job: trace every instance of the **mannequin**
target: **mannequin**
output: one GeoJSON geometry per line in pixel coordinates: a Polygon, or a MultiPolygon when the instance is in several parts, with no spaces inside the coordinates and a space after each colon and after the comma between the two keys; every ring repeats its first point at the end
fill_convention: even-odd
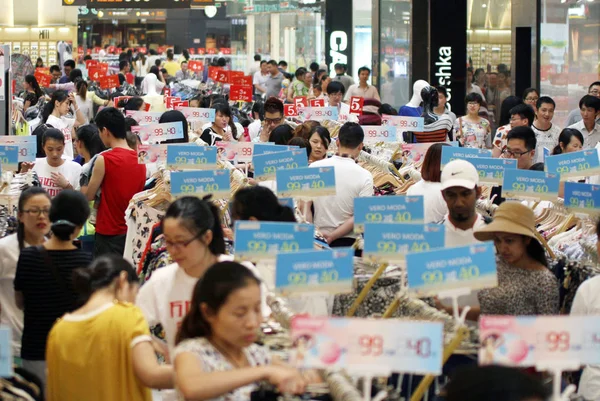
{"type": "Polygon", "coordinates": [[[149,72],[144,79],[143,88],[147,95],[143,96],[144,102],[151,105],[150,112],[162,112],[166,111],[166,109],[163,96],[159,94],[156,89],[158,79],[155,74],[149,72]]]}
{"type": "Polygon", "coordinates": [[[415,117],[419,117],[422,115],[423,111],[421,104],[423,101],[421,93],[423,89],[430,86],[426,81],[422,80],[417,80],[413,85],[413,95],[410,101],[404,106],[399,109],[399,116],[415,117]]]}
{"type": "Polygon", "coordinates": [[[453,121],[448,115],[437,115],[434,111],[435,107],[437,107],[439,100],[437,88],[431,86],[427,86],[421,90],[421,97],[423,100],[423,112],[422,116],[425,124],[423,132],[414,133],[417,142],[444,142],[452,137],[453,121]]]}

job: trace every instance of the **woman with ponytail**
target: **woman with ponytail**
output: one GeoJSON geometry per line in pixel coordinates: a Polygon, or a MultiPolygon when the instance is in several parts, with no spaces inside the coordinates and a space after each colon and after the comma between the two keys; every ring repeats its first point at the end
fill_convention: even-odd
{"type": "Polygon", "coordinates": [[[18,260],[14,284],[16,306],[24,310],[24,324],[21,353],[24,368],[37,375],[45,385],[46,371],[45,354],[47,336],[56,320],[64,314],[76,308],[78,298],[73,288],[71,279],[73,270],[87,266],[91,261],[91,255],[79,249],[73,242],[88,219],[90,211],[86,198],[79,192],[65,189],[52,199],[49,212],[50,227],[53,235],[43,245],[22,249],[18,260]]]}
{"type": "Polygon", "coordinates": [[[0,239],[0,324],[8,326],[12,329],[12,344],[13,354],[16,360],[20,360],[21,346],[21,339],[23,331],[23,312],[16,306],[13,282],[14,282],[19,255],[22,249],[31,246],[38,246],[43,244],[50,229],[50,223],[48,218],[50,206],[50,197],[41,187],[31,187],[21,193],[18,203],[18,224],[17,233],[0,239]]]}
{"type": "Polygon", "coordinates": [[[583,150],[584,140],[583,136],[579,130],[570,128],[564,128],[560,134],[558,140],[558,144],[553,150],[552,155],[556,155],[564,153],[569,153],[578,151],[583,150]]]}
{"type": "Polygon", "coordinates": [[[47,401],[74,401],[78,400],[97,401],[148,401],[152,399],[149,388],[173,388],[173,371],[171,366],[160,366],[157,361],[151,341],[149,328],[140,310],[133,305],[139,286],[136,272],[130,264],[119,256],[107,255],[94,260],[89,268],[76,269],[73,273],[73,286],[85,302],[82,307],[63,316],[54,326],[49,334],[46,354],[48,369],[47,401]]]}
{"type": "Polygon", "coordinates": [[[50,127],[55,128],[61,131],[65,137],[65,154],[68,158],[73,159],[73,145],[72,130],[77,127],[86,123],[86,119],[82,111],[77,104],[74,92],[68,93],[62,90],[56,90],[42,112],[42,122],[50,127]],[[66,117],[70,112],[75,118],[66,117]]]}
{"type": "Polygon", "coordinates": [[[183,399],[212,401],[223,400],[249,401],[251,392],[255,389],[258,382],[267,381],[276,386],[281,393],[302,393],[305,385],[302,375],[296,370],[279,363],[273,364],[268,351],[265,347],[255,344],[262,319],[260,282],[251,270],[240,264],[233,262],[222,262],[210,267],[194,287],[189,311],[182,323],[177,336],[177,345],[173,354],[176,385],[183,399]]]}
{"type": "Polygon", "coordinates": [[[24,100],[23,109],[23,113],[31,106],[37,105],[39,98],[45,96],[39,85],[34,75],[26,75],[24,85],[25,91],[22,96],[24,100]]]}
{"type": "Polygon", "coordinates": [[[237,191],[231,205],[232,218],[235,220],[247,220],[277,222],[296,222],[294,212],[291,208],[281,205],[277,197],[270,189],[261,186],[245,187],[237,191]]]}

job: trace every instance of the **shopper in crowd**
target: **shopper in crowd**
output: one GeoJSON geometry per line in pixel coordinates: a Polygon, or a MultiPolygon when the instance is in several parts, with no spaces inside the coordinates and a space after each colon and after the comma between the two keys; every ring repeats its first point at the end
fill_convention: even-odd
{"type": "Polygon", "coordinates": [[[69,78],[72,70],[76,68],[75,61],[73,60],[67,60],[63,63],[63,67],[64,75],[59,79],[58,83],[64,84],[62,83],[72,82],[69,78]]]}
{"type": "Polygon", "coordinates": [[[504,202],[499,206],[494,215],[494,220],[486,226],[476,229],[474,235],[480,241],[494,241],[497,255],[496,261],[498,278],[498,286],[480,291],[478,296],[481,307],[479,312],[484,315],[530,316],[535,315],[553,315],[559,313],[559,288],[557,279],[548,267],[545,250],[536,237],[536,220],[532,209],[518,202],[504,202]]]}
{"type": "Polygon", "coordinates": [[[537,107],[538,109],[537,103],[540,97],[540,95],[537,89],[533,88],[527,88],[524,92],[522,98],[524,103],[532,107],[533,110],[537,117],[537,107]]]}
{"type": "MultiPolygon", "coordinates": [[[[474,73],[474,82],[483,92],[486,96],[487,90],[487,84],[486,80],[487,78],[485,72],[483,68],[477,68],[474,73]]],[[[487,98],[484,96],[484,100],[485,99],[487,98]]]]}
{"type": "Polygon", "coordinates": [[[472,67],[468,67],[467,70],[467,87],[466,89],[467,95],[474,93],[479,94],[483,100],[484,96],[482,89],[478,86],[473,83],[474,76],[474,72],[472,67]]]}
{"type": "Polygon", "coordinates": [[[36,61],[35,69],[36,68],[44,68],[44,63],[42,58],[40,57],[38,57],[36,61]]]}
{"type": "Polygon", "coordinates": [[[50,65],[49,71],[52,78],[51,80],[51,84],[54,84],[59,83],[60,77],[61,79],[62,73],[60,67],[57,65],[52,65],[51,67],[50,65]]]}
{"type": "Polygon", "coordinates": [[[309,140],[311,135],[312,130],[316,127],[320,126],[320,122],[313,120],[309,120],[305,121],[294,129],[294,136],[297,137],[301,137],[307,140],[309,140]]]}
{"type": "Polygon", "coordinates": [[[129,74],[130,70],[130,64],[128,60],[121,60],[119,63],[119,74],[118,72],[119,84],[121,86],[127,82],[127,75],[129,74]]]}
{"type": "Polygon", "coordinates": [[[445,388],[445,401],[480,401],[484,400],[493,401],[544,401],[550,398],[550,393],[547,387],[537,377],[519,369],[500,366],[467,366],[453,373],[449,382],[445,388]]]}
{"type": "Polygon", "coordinates": [[[166,54],[167,60],[164,64],[164,68],[166,69],[169,76],[175,76],[177,72],[182,68],[180,66],[174,59],[173,49],[168,49],[166,54]]]}
{"type": "Polygon", "coordinates": [[[121,257],[111,255],[98,258],[87,268],[74,270],[73,286],[85,303],[82,307],[65,315],[54,325],[48,337],[47,346],[48,385],[46,400],[51,401],[74,401],[78,400],[101,401],[109,399],[116,401],[152,401],[150,388],[173,388],[173,370],[171,365],[159,365],[153,348],[148,325],[141,311],[133,305],[139,286],[137,274],[131,265],[121,257]]]}
{"type": "Polygon", "coordinates": [[[278,98],[272,97],[268,98],[264,105],[264,118],[261,130],[258,136],[254,140],[254,142],[268,142],[270,135],[271,131],[277,127],[285,122],[284,115],[284,109],[283,104],[278,98]]]}
{"type": "Polygon", "coordinates": [[[264,117],[264,103],[261,101],[257,101],[253,104],[251,113],[253,120],[248,127],[249,136],[251,141],[258,137],[263,123],[264,117]]]}
{"type": "Polygon", "coordinates": [[[441,222],[446,228],[445,243],[446,247],[465,246],[478,243],[473,234],[473,231],[483,226],[487,223],[486,219],[476,211],[476,203],[481,194],[481,189],[479,186],[479,176],[475,167],[467,161],[463,160],[454,160],[445,165],[440,176],[442,194],[443,198],[447,205],[448,213],[441,222]]]}
{"type": "Polygon", "coordinates": [[[293,103],[295,97],[305,97],[309,96],[311,90],[312,74],[311,72],[302,67],[297,69],[295,74],[296,78],[288,90],[287,102],[293,103]]]}
{"type": "Polygon", "coordinates": [[[507,145],[502,155],[503,158],[510,158],[517,159],[517,168],[526,170],[531,168],[535,163],[536,157],[536,150],[537,142],[535,134],[529,126],[521,126],[513,129],[508,133],[507,140],[507,145]]]}
{"type": "MultiPolygon", "coordinates": [[[[434,112],[438,115],[445,115],[449,116],[453,123],[454,124],[457,118],[455,113],[454,113],[448,109],[447,104],[448,94],[447,89],[443,86],[438,86],[436,87],[438,94],[438,106],[434,108],[434,112]]],[[[397,115],[397,112],[394,108],[394,113],[396,113],[392,115],[397,115]]],[[[392,114],[387,112],[384,114],[392,114]]]]}
{"type": "Polygon", "coordinates": [[[44,94],[39,85],[34,75],[25,75],[24,88],[25,90],[21,97],[23,98],[23,113],[25,113],[30,106],[36,106],[38,102],[39,98],[43,97],[44,94]]]}
{"type": "Polygon", "coordinates": [[[495,123],[494,128],[504,125],[500,123],[501,118],[500,114],[502,102],[500,102],[500,95],[497,86],[497,73],[493,72],[487,74],[486,81],[487,81],[486,94],[486,102],[488,106],[489,111],[494,115],[494,119],[495,123]]]}
{"type": "MultiPolygon", "coordinates": [[[[532,125],[532,128],[536,136],[537,143],[535,163],[544,162],[544,148],[551,152],[558,144],[558,140],[561,130],[558,126],[552,123],[556,104],[553,99],[546,96],[538,98],[536,105],[536,118],[532,125]]],[[[529,97],[533,96],[533,93],[529,93],[529,97]]]]}
{"type": "Polygon", "coordinates": [[[149,61],[143,53],[139,53],[138,58],[135,62],[134,65],[134,69],[137,77],[140,78],[144,78],[147,74],[148,73],[151,66],[149,61]]]}
{"type": "Polygon", "coordinates": [[[328,103],[327,101],[329,107],[336,107],[340,110],[343,104],[342,102],[345,94],[345,87],[341,81],[332,81],[327,85],[326,94],[327,92],[328,103]]]}
{"type": "MultiPolygon", "coordinates": [[[[79,180],[79,184],[82,192],[85,193],[90,180],[97,155],[98,155],[107,149],[102,142],[97,127],[94,125],[87,125],[80,127],[77,131],[77,137],[75,144],[78,153],[82,158],[83,164],[79,180]]],[[[94,200],[95,204],[90,204],[91,209],[90,218],[90,223],[95,224],[97,214],[97,210],[100,200],[100,195],[98,192],[94,200]]]]}
{"type": "Polygon", "coordinates": [[[255,96],[261,97],[267,92],[266,83],[270,74],[269,74],[267,62],[266,60],[260,60],[260,66],[259,70],[254,73],[253,78],[254,92],[255,96]]]}
{"type": "Polygon", "coordinates": [[[600,114],[600,98],[592,95],[586,95],[580,100],[579,104],[582,120],[568,127],[579,130],[585,138],[585,148],[588,149],[595,148],[597,143],[600,141],[600,126],[597,121],[600,114]]]}
{"type": "Polygon", "coordinates": [[[349,101],[351,97],[362,97],[366,99],[369,98],[375,99],[379,101],[381,100],[378,92],[376,87],[368,84],[369,76],[370,78],[371,71],[368,67],[364,66],[358,69],[359,83],[350,86],[346,93],[344,101],[349,101]]]}
{"type": "Polygon", "coordinates": [[[58,90],[53,93],[50,100],[45,106],[42,112],[42,122],[48,126],[57,129],[62,132],[65,138],[65,145],[64,150],[67,158],[73,159],[73,151],[72,130],[77,127],[84,124],[86,120],[84,115],[77,105],[74,92],[68,94],[62,90],[58,90]],[[71,112],[76,118],[70,118],[66,116],[71,112]]]}
{"type": "MultiPolygon", "coordinates": [[[[567,118],[566,126],[568,127],[572,125],[581,121],[582,117],[580,107],[577,107],[570,112],[567,118]]],[[[591,84],[588,89],[588,95],[594,96],[600,98],[600,81],[596,81],[591,84]]],[[[600,116],[598,120],[600,123],[600,116]]]]}
{"type": "Polygon", "coordinates": [[[235,194],[231,206],[232,219],[235,221],[242,220],[276,222],[296,222],[294,212],[291,208],[281,205],[276,195],[268,188],[260,186],[253,186],[240,189],[235,194]]]}
{"type": "Polygon", "coordinates": [[[231,118],[232,118],[230,107],[224,103],[219,103],[214,106],[216,116],[214,121],[211,126],[203,131],[200,138],[209,146],[213,146],[218,142],[223,141],[228,142],[236,140],[236,137],[228,130],[231,118]]]}
{"type": "Polygon", "coordinates": [[[552,155],[556,155],[564,153],[569,153],[579,151],[583,149],[584,140],[583,136],[580,131],[570,128],[564,128],[561,132],[558,138],[558,145],[555,146],[552,152],[552,155]]]}
{"type": "Polygon", "coordinates": [[[454,132],[456,140],[465,147],[484,149],[489,141],[489,137],[491,134],[491,128],[488,120],[479,116],[479,112],[483,102],[483,97],[474,91],[466,95],[465,102],[467,110],[467,115],[458,118],[454,125],[454,132]]]}
{"type": "Polygon", "coordinates": [[[147,94],[152,92],[152,90],[160,94],[166,85],[167,84],[158,66],[151,66],[148,74],[144,78],[141,84],[142,93],[147,94]],[[150,87],[154,84],[154,88],[150,87]]]}
{"type": "Polygon", "coordinates": [[[319,69],[313,76],[313,78],[312,85],[316,85],[320,83],[322,77],[327,75],[327,71],[324,69],[319,69]]]}
{"type": "Polygon", "coordinates": [[[269,142],[278,145],[287,145],[294,135],[294,131],[292,127],[286,124],[284,124],[275,128],[271,133],[269,138],[269,142]]]}
{"type": "MultiPolygon", "coordinates": [[[[500,157],[506,148],[507,144],[507,137],[511,130],[517,127],[531,127],[533,123],[535,114],[530,106],[520,103],[509,110],[510,117],[509,124],[501,126],[496,132],[493,143],[492,152],[493,157],[500,157]]],[[[504,110],[504,103],[503,108],[504,110]]]]}
{"type": "Polygon", "coordinates": [[[196,78],[194,72],[189,69],[188,62],[188,61],[183,60],[180,64],[181,68],[180,70],[176,72],[175,77],[177,81],[188,80],[192,80],[196,78]]]}
{"type": "Polygon", "coordinates": [[[259,54],[255,54],[253,58],[254,60],[248,71],[248,75],[253,76],[254,76],[255,73],[260,70],[261,64],[261,55],[259,54]]]}
{"type": "Polygon", "coordinates": [[[321,126],[317,126],[312,128],[308,139],[310,144],[311,151],[309,155],[309,164],[322,160],[326,159],[328,150],[331,142],[331,137],[328,129],[321,126]]]}
{"type": "Polygon", "coordinates": [[[170,110],[163,113],[159,119],[159,123],[166,123],[181,122],[183,127],[183,138],[171,139],[161,142],[167,144],[173,144],[180,143],[182,144],[189,143],[189,125],[187,120],[185,116],[181,111],[175,110],[170,110]]]}
{"type": "Polygon", "coordinates": [[[21,193],[18,203],[18,225],[17,232],[0,239],[0,324],[10,328],[12,332],[12,341],[11,345],[14,359],[17,366],[21,366],[20,358],[21,352],[21,339],[23,331],[23,311],[16,306],[14,287],[14,282],[19,255],[22,249],[32,246],[39,246],[43,244],[50,229],[50,223],[48,217],[51,203],[50,198],[46,191],[39,187],[31,187],[21,193]]]}
{"type": "Polygon", "coordinates": [[[62,132],[54,128],[49,128],[43,133],[41,145],[46,156],[42,158],[37,158],[33,165],[24,163],[21,171],[25,172],[31,169],[36,173],[42,186],[48,193],[53,198],[65,189],[79,189],[79,178],[81,171],[81,166],[74,161],[63,158],[65,147],[65,138],[62,132]]]}
{"type": "Polygon", "coordinates": [[[510,87],[508,83],[509,76],[509,72],[502,70],[498,70],[497,79],[497,88],[500,104],[509,96],[511,95],[510,91],[510,87]]]}
{"type": "Polygon", "coordinates": [[[363,148],[364,132],[359,124],[353,123],[346,123],[339,129],[338,140],[338,153],[333,157],[313,162],[310,167],[335,167],[336,196],[319,197],[313,201],[314,209],[314,216],[309,216],[316,226],[324,236],[330,246],[335,247],[352,246],[357,238],[354,232],[354,199],[360,197],[373,196],[373,177],[368,171],[356,164],[356,159],[363,148]]]}
{"type": "Polygon", "coordinates": [[[288,65],[288,63],[284,60],[280,60],[278,63],[278,69],[283,73],[287,73],[288,65]]]}
{"type": "MultiPolygon", "coordinates": [[[[90,211],[85,197],[77,191],[67,190],[57,195],[52,201],[49,212],[52,235],[43,245],[22,249],[18,261],[14,285],[16,305],[24,311],[24,324],[21,354],[24,368],[38,376],[45,386],[46,380],[46,366],[45,357],[47,337],[54,322],[65,313],[77,308],[77,297],[72,285],[72,273],[74,269],[86,267],[91,261],[91,255],[78,248],[73,242],[88,219],[90,211]]],[[[48,223],[40,220],[40,228],[48,223]]]]}
{"type": "Polygon", "coordinates": [[[79,78],[75,84],[76,89],[76,93],[75,98],[77,106],[81,111],[85,118],[85,122],[81,125],[89,124],[93,119],[93,101],[92,96],[88,96],[88,85],[86,81],[79,78]]]}
{"type": "Polygon", "coordinates": [[[143,98],[136,96],[128,99],[126,98],[119,102],[119,103],[123,102],[122,106],[121,104],[117,105],[118,108],[123,108],[125,112],[130,111],[143,111],[144,109],[145,103],[143,98]]]}
{"type": "Polygon", "coordinates": [[[274,96],[274,97],[278,97],[280,92],[282,88],[282,84],[284,77],[283,73],[280,72],[278,68],[276,60],[270,60],[267,64],[268,78],[265,83],[266,93],[267,98],[274,96]]]}
{"type": "Polygon", "coordinates": [[[443,143],[435,143],[429,147],[424,158],[421,170],[422,179],[409,188],[406,195],[411,196],[423,196],[425,207],[425,215],[424,224],[437,223],[443,220],[445,216],[448,212],[448,208],[442,194],[441,173],[441,156],[443,147],[450,145],[443,143]]]}
{"type": "Polygon", "coordinates": [[[125,221],[125,211],[133,195],[143,190],[146,178],[146,169],[144,164],[138,164],[137,152],[130,149],[126,141],[125,117],[117,108],[106,108],[97,113],[96,120],[102,142],[110,150],[98,155],[93,169],[89,184],[85,193],[88,200],[94,200],[98,190],[102,190],[102,200],[98,209],[95,239],[95,256],[106,254],[115,254],[122,256],[124,251],[127,228],[125,221]]]}
{"type": "Polygon", "coordinates": [[[221,397],[249,401],[251,392],[260,381],[268,381],[282,393],[302,393],[305,385],[303,377],[299,372],[280,363],[274,364],[266,348],[255,344],[262,319],[260,282],[249,269],[235,262],[223,262],[210,267],[195,286],[189,312],[184,319],[177,335],[177,346],[173,354],[175,371],[176,385],[183,399],[217,400],[221,397]]]}
{"type": "Polygon", "coordinates": [[[355,83],[353,78],[346,73],[346,67],[345,65],[340,63],[336,63],[334,66],[335,71],[336,75],[333,79],[333,81],[337,81],[341,83],[344,87],[344,93],[355,83]]]}

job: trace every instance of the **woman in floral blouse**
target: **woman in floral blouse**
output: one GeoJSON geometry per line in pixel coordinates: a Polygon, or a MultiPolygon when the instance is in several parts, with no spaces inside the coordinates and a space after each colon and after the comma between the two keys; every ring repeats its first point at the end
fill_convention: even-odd
{"type": "Polygon", "coordinates": [[[457,119],[454,125],[454,131],[457,139],[462,146],[473,148],[484,148],[488,147],[486,143],[491,132],[490,124],[488,120],[479,116],[479,111],[483,103],[483,98],[477,93],[469,93],[466,97],[465,101],[467,108],[467,115],[457,119]]]}

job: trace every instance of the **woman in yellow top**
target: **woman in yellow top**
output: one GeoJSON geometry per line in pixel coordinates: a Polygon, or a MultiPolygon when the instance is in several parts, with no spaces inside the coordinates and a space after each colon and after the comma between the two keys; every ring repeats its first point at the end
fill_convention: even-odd
{"type": "Polygon", "coordinates": [[[105,256],[95,260],[90,267],[75,271],[73,285],[88,300],[82,307],[58,320],[49,334],[46,353],[48,374],[47,385],[47,401],[150,401],[152,397],[149,388],[173,388],[173,371],[171,366],[159,366],[155,355],[148,326],[140,310],[130,302],[134,301],[138,290],[137,275],[129,263],[117,256],[105,256]]]}

